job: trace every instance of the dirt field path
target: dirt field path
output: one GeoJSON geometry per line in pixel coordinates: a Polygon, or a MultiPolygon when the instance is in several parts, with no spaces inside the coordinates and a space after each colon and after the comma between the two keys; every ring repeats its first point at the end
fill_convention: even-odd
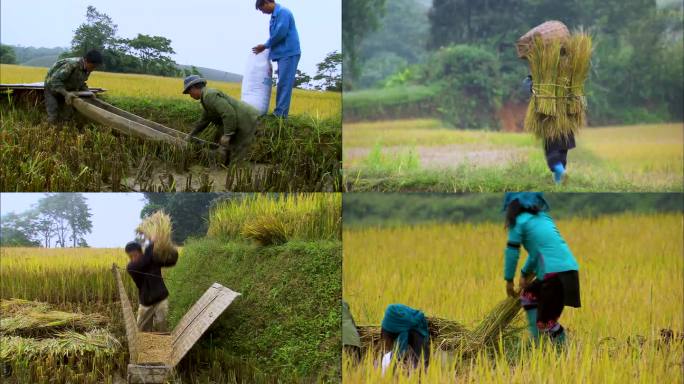
{"type": "MultiPolygon", "coordinates": [[[[525,160],[527,157],[528,149],[524,148],[502,148],[496,149],[492,147],[467,145],[451,144],[453,145],[435,146],[418,146],[414,147],[404,146],[395,146],[383,148],[381,153],[390,155],[405,154],[413,150],[419,157],[421,166],[428,168],[442,169],[449,168],[453,168],[465,163],[474,164],[481,166],[491,166],[504,165],[507,163],[525,160]]],[[[344,149],[344,162],[345,166],[352,165],[366,158],[372,150],[372,148],[353,147],[344,149]]]]}

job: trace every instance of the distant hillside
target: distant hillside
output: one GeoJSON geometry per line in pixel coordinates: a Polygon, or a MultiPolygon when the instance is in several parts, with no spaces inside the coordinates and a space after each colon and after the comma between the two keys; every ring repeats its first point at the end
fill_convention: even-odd
{"type": "Polygon", "coordinates": [[[48,67],[57,60],[58,56],[67,50],[67,48],[59,47],[50,48],[40,47],[27,47],[10,45],[15,52],[17,63],[21,65],[41,67],[48,67]]]}
{"type": "MultiPolygon", "coordinates": [[[[212,81],[235,82],[242,82],[242,75],[224,71],[209,68],[201,67],[196,67],[197,69],[202,75],[205,78],[212,81]]],[[[179,65],[178,67],[181,69],[191,69],[191,65],[179,65]]]]}
{"type": "MultiPolygon", "coordinates": [[[[60,47],[49,48],[41,47],[28,47],[9,45],[14,49],[18,64],[21,65],[37,67],[49,67],[58,60],[59,55],[68,50],[68,48],[60,47]]],[[[242,75],[215,69],[203,67],[196,67],[204,77],[211,81],[234,82],[242,82],[242,75]]],[[[192,65],[178,65],[178,69],[190,69],[192,65]]]]}

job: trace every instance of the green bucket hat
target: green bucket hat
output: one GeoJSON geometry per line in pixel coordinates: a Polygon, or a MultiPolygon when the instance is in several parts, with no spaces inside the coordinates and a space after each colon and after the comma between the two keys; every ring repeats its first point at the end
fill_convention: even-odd
{"type": "Polygon", "coordinates": [[[201,76],[195,75],[189,75],[191,76],[187,76],[184,80],[184,87],[183,94],[187,94],[189,89],[190,88],[195,85],[200,84],[205,84],[205,86],[207,82],[206,79],[199,77],[201,76]]]}

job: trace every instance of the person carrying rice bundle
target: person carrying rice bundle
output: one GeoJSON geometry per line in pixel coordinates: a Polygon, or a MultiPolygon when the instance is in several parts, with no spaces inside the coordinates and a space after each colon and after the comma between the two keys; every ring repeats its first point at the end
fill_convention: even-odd
{"type": "MultiPolygon", "coordinates": [[[[542,139],[546,162],[549,169],[553,175],[554,184],[562,184],[567,182],[567,159],[569,150],[574,149],[576,145],[574,132],[570,131],[566,136],[561,138],[555,137],[546,137],[542,139]]],[[[524,90],[528,96],[528,98],[532,97],[534,84],[530,74],[523,80],[523,86],[524,90]]]]}
{"type": "Polygon", "coordinates": [[[528,321],[528,328],[533,339],[537,342],[540,336],[549,337],[554,344],[561,346],[565,344],[566,335],[563,326],[558,322],[565,306],[580,308],[580,292],[578,272],[578,264],[568,245],[562,237],[552,218],[547,213],[549,206],[542,193],[530,192],[506,193],[503,208],[506,215],[505,226],[508,231],[507,245],[504,254],[504,276],[507,294],[513,298],[519,293],[515,291],[513,281],[519,258],[521,245],[528,251],[528,257],[522,268],[519,283],[521,304],[526,313],[528,321]]]}
{"type": "Polygon", "coordinates": [[[585,83],[589,74],[592,50],[592,39],[588,34],[581,31],[571,34],[565,24],[555,20],[546,22],[532,29],[520,37],[516,45],[519,57],[527,61],[530,73],[524,81],[524,88],[530,100],[524,122],[525,130],[532,133],[542,141],[547,164],[553,175],[554,183],[559,184],[567,182],[567,161],[568,151],[576,147],[575,136],[586,123],[586,108],[585,83]]]}
{"type": "Polygon", "coordinates": [[[387,308],[381,324],[381,339],[385,353],[382,363],[384,372],[392,358],[392,354],[396,352],[399,358],[410,363],[412,367],[416,368],[422,359],[425,367],[429,365],[430,352],[429,348],[430,342],[430,337],[427,319],[422,311],[407,306],[402,304],[390,304],[387,308]]]}
{"type": "Polygon", "coordinates": [[[125,251],[129,256],[130,260],[126,269],[138,289],[139,306],[137,313],[137,324],[139,331],[148,332],[152,331],[161,332],[167,332],[168,300],[169,293],[164,283],[161,271],[161,265],[155,261],[153,256],[154,244],[151,242],[145,247],[144,252],[140,243],[134,241],[126,244],[125,251]]]}

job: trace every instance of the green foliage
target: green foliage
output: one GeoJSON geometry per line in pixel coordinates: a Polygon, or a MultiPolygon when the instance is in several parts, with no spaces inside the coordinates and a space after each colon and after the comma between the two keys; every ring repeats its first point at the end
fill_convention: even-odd
{"type": "Polygon", "coordinates": [[[357,120],[366,120],[399,119],[409,117],[429,116],[436,111],[436,96],[438,89],[434,87],[422,86],[402,86],[389,88],[348,92],[344,93],[343,102],[344,118],[346,123],[357,120]]]}
{"type": "Polygon", "coordinates": [[[83,245],[87,245],[83,236],[92,231],[91,213],[84,196],[79,193],[58,193],[47,195],[39,200],[35,207],[27,211],[18,214],[10,213],[2,217],[2,229],[0,235],[0,242],[4,246],[41,246],[50,247],[54,238],[54,246],[68,247],[70,240],[72,248],[79,247],[83,245]]]}
{"type": "Polygon", "coordinates": [[[104,63],[103,69],[114,72],[137,73],[151,74],[165,76],[178,76],[183,73],[177,67],[177,64],[168,56],[175,53],[171,45],[171,40],[162,36],[154,36],[139,34],[134,38],[130,39],[120,38],[116,36],[118,28],[110,16],[104,13],[98,12],[94,6],[88,6],[86,14],[86,22],[77,27],[71,45],[71,51],[62,53],[60,57],[75,56],[83,56],[89,49],[98,49],[103,53],[104,63]]]}
{"type": "Polygon", "coordinates": [[[188,241],[176,267],[169,270],[167,283],[170,291],[170,321],[174,325],[214,280],[242,294],[221,316],[189,354],[186,364],[192,364],[194,356],[201,350],[208,350],[228,361],[236,360],[253,369],[244,369],[251,376],[273,375],[286,382],[298,379],[307,381],[338,380],[340,375],[341,321],[341,245],[340,241],[291,242],[281,246],[257,247],[214,239],[188,241]]]}
{"type": "Polygon", "coordinates": [[[14,51],[13,47],[12,47],[8,45],[0,44],[0,63],[3,64],[16,64],[17,62],[16,55],[14,51]]]}
{"type": "MultiPolygon", "coordinates": [[[[493,86],[500,95],[502,102],[525,103],[528,95],[520,91],[522,79],[528,74],[527,64],[516,57],[515,41],[529,29],[547,20],[562,20],[571,30],[582,28],[590,33],[597,45],[592,58],[591,76],[587,82],[588,125],[609,125],[630,123],[681,121],[684,117],[684,80],[683,27],[682,20],[684,9],[680,3],[649,0],[610,0],[598,2],[591,0],[497,0],[476,2],[463,0],[434,0],[430,9],[426,9],[416,0],[398,0],[388,4],[386,13],[378,30],[368,34],[361,43],[362,49],[355,65],[359,70],[355,78],[355,88],[379,86],[391,79],[390,84],[434,85],[434,80],[415,75],[406,83],[400,80],[406,67],[416,63],[429,72],[434,64],[428,52],[434,53],[445,47],[461,44],[485,48],[497,57],[500,64],[498,80],[493,86]],[[413,31],[415,38],[400,35],[400,28],[413,31]],[[429,30],[424,32],[418,28],[418,23],[429,30]],[[415,39],[422,39],[427,43],[419,44],[415,39]]],[[[450,122],[463,119],[468,123],[482,120],[479,109],[465,107],[459,113],[471,116],[445,116],[450,122]]],[[[491,122],[484,125],[492,128],[491,122]]]]}
{"type": "Polygon", "coordinates": [[[416,172],[420,170],[420,160],[418,155],[412,149],[405,153],[389,154],[383,153],[381,144],[377,142],[370,152],[368,156],[362,163],[363,167],[372,173],[399,174],[403,172],[416,172]]]}
{"type": "Polygon", "coordinates": [[[341,92],[342,90],[342,75],[341,71],[342,61],[342,54],[337,51],[330,52],[332,53],[327,54],[323,61],[317,64],[317,73],[312,79],[320,83],[315,88],[319,90],[341,92]]]}
{"type": "Polygon", "coordinates": [[[494,114],[501,104],[501,93],[498,88],[500,77],[500,63],[497,56],[487,48],[467,45],[456,45],[441,49],[434,54],[427,69],[427,78],[433,83],[438,84],[439,89],[437,97],[438,110],[444,121],[456,127],[469,129],[476,128],[484,128],[495,129],[499,126],[494,114]]]}
{"type": "Polygon", "coordinates": [[[164,212],[170,215],[172,223],[172,239],[174,243],[181,244],[185,242],[188,237],[201,237],[205,235],[208,227],[208,218],[209,210],[215,200],[225,195],[214,193],[178,193],[174,194],[164,193],[152,193],[148,192],[144,193],[147,203],[143,208],[141,212],[141,218],[149,215],[159,210],[164,210],[164,212]]]}
{"type": "Polygon", "coordinates": [[[367,38],[362,41],[359,54],[359,59],[362,63],[362,70],[359,78],[355,85],[358,88],[374,87],[379,85],[392,73],[403,70],[407,66],[414,65],[424,60],[427,54],[427,41],[429,26],[425,5],[419,3],[415,0],[394,0],[386,3],[386,10],[380,22],[381,27],[369,34],[367,38]]]}
{"type": "Polygon", "coordinates": [[[344,16],[342,19],[342,28],[344,32],[342,37],[343,53],[346,59],[344,70],[345,90],[350,90],[354,85],[360,74],[359,59],[359,53],[360,45],[367,36],[371,32],[378,28],[381,18],[385,11],[385,0],[347,0],[342,3],[342,12],[344,16]]]}
{"type": "MultiPolygon", "coordinates": [[[[487,221],[501,222],[503,227],[504,216],[501,210],[503,199],[503,193],[427,194],[397,194],[366,193],[362,194],[346,194],[344,198],[343,213],[345,225],[350,227],[365,226],[403,225],[432,222],[471,222],[475,223],[487,221]]],[[[678,193],[546,193],[545,197],[550,204],[552,217],[559,219],[578,216],[590,217],[627,212],[648,213],[681,212],[683,208],[682,201],[683,195],[678,193]]]]}

